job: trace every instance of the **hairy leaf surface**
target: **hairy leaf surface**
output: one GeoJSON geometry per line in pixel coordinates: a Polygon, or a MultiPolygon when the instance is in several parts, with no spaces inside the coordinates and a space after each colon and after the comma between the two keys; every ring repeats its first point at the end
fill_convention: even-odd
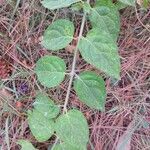
{"type": "Polygon", "coordinates": [[[81,1],[82,0],[44,0],[40,3],[42,3],[44,7],[49,9],[52,10],[60,8],[67,7],[74,3],[81,1]]]}
{"type": "Polygon", "coordinates": [[[92,29],[87,35],[86,37],[82,37],[82,38],[79,45],[79,49],[83,58],[89,63],[99,69],[103,71],[110,76],[111,76],[118,79],[120,78],[120,61],[118,53],[118,49],[117,45],[112,39],[108,33],[104,31],[102,32],[98,32],[100,31],[96,29],[92,29]]]}
{"type": "Polygon", "coordinates": [[[135,6],[135,0],[118,0],[123,3],[131,6],[135,6]]]}
{"type": "Polygon", "coordinates": [[[97,5],[91,9],[91,13],[89,17],[92,24],[93,28],[98,28],[100,33],[104,31],[108,33],[108,35],[110,35],[115,42],[117,40],[120,29],[120,20],[119,13],[117,9],[113,3],[109,1],[99,1],[95,4],[97,5]]]}
{"type": "Polygon", "coordinates": [[[54,103],[50,98],[49,100],[49,97],[44,94],[41,93],[37,95],[36,100],[34,103],[34,108],[40,112],[42,115],[43,113],[43,116],[49,119],[55,118],[59,113],[59,107],[56,105],[54,103]]]}
{"type": "Polygon", "coordinates": [[[66,70],[66,66],[64,60],[63,60],[60,58],[56,56],[45,56],[41,58],[37,61],[35,69],[35,71],[37,75],[38,79],[42,85],[43,85],[49,88],[57,86],[64,80],[66,70]]]}
{"type": "Polygon", "coordinates": [[[53,120],[48,119],[41,114],[40,112],[35,109],[33,111],[29,111],[28,114],[28,123],[31,131],[34,136],[39,142],[43,142],[46,141],[53,135],[54,131],[54,124],[53,120]]]}
{"type": "Polygon", "coordinates": [[[81,146],[83,150],[83,146],[85,148],[89,139],[89,131],[87,122],[83,114],[79,111],[75,109],[71,109],[73,110],[69,110],[66,114],[61,115],[56,121],[56,125],[55,126],[56,133],[60,139],[66,143],[75,147],[80,150],[81,146]]]}
{"type": "Polygon", "coordinates": [[[68,144],[62,143],[58,144],[52,149],[55,150],[87,150],[86,145],[84,148],[83,145],[80,149],[78,146],[72,146],[68,144]]]}
{"type": "Polygon", "coordinates": [[[105,87],[105,83],[103,79],[99,76],[93,72],[91,72],[87,71],[80,74],[76,79],[74,83],[74,88],[80,100],[81,101],[87,105],[91,108],[97,109],[103,111],[105,110],[106,91],[105,87]]]}
{"type": "Polygon", "coordinates": [[[73,23],[68,20],[64,19],[59,19],[54,22],[45,30],[43,38],[42,45],[49,50],[53,50],[54,51],[64,48],[72,41],[74,33],[74,27],[73,23]]]}
{"type": "Polygon", "coordinates": [[[33,146],[29,141],[25,140],[20,140],[16,143],[20,145],[21,145],[21,150],[39,150],[33,147],[33,146]]]}

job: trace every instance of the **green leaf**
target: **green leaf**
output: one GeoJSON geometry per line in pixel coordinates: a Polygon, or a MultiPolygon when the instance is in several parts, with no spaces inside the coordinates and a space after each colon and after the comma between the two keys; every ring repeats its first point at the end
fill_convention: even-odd
{"type": "Polygon", "coordinates": [[[91,10],[91,7],[89,3],[85,2],[83,4],[83,8],[84,12],[88,13],[89,14],[91,10]]]}
{"type": "Polygon", "coordinates": [[[21,145],[22,149],[21,147],[21,150],[39,150],[33,147],[33,146],[29,141],[25,140],[20,140],[16,143],[20,145],[21,145]]]}
{"type": "Polygon", "coordinates": [[[68,7],[72,4],[80,1],[82,0],[44,0],[41,2],[44,7],[49,9],[52,10],[65,7],[68,7]]]}
{"type": "Polygon", "coordinates": [[[79,3],[76,3],[71,6],[71,10],[74,11],[80,11],[83,7],[83,3],[81,2],[77,2],[79,3]]]}
{"type": "Polygon", "coordinates": [[[74,88],[80,100],[84,103],[91,108],[97,109],[103,111],[105,110],[106,92],[105,83],[103,79],[99,76],[93,72],[88,71],[80,74],[76,79],[74,83],[74,88]]]}
{"type": "Polygon", "coordinates": [[[112,6],[113,4],[112,0],[96,0],[95,6],[107,6],[114,7],[112,6]]]}
{"type": "Polygon", "coordinates": [[[68,144],[62,143],[56,145],[52,150],[87,150],[85,145],[85,147],[81,147],[80,149],[78,146],[76,147],[76,146],[75,147],[68,144]],[[78,147],[78,148],[77,147],[78,147]]]}
{"type": "Polygon", "coordinates": [[[150,0],[143,0],[142,4],[140,5],[145,9],[146,9],[150,8],[150,0]]]}
{"type": "Polygon", "coordinates": [[[87,122],[83,114],[79,111],[75,109],[73,109],[62,115],[56,120],[55,128],[57,136],[63,141],[68,144],[74,147],[77,147],[77,150],[82,148],[84,150],[84,149],[86,146],[89,139],[89,131],[87,122]]]}
{"type": "Polygon", "coordinates": [[[43,39],[42,44],[43,46],[49,50],[53,50],[54,51],[65,48],[68,44],[72,41],[74,33],[74,27],[73,23],[68,20],[64,19],[59,19],[54,22],[45,30],[43,39]]]}
{"type": "Polygon", "coordinates": [[[117,9],[120,10],[125,8],[129,5],[123,3],[119,1],[117,1],[116,4],[117,9]]]}
{"type": "Polygon", "coordinates": [[[43,142],[46,141],[53,135],[54,131],[54,121],[46,118],[47,117],[42,116],[44,115],[42,114],[35,109],[33,111],[29,111],[28,114],[28,121],[29,127],[33,135],[39,142],[43,142]]]}
{"type": "Polygon", "coordinates": [[[104,32],[98,32],[100,31],[96,29],[93,29],[88,33],[87,37],[82,37],[82,38],[79,44],[79,49],[84,60],[86,61],[97,68],[103,71],[107,74],[115,78],[119,79],[120,77],[120,60],[119,58],[117,45],[112,39],[107,32],[103,31],[104,32]]]}
{"type": "Polygon", "coordinates": [[[43,85],[49,88],[57,86],[64,80],[66,70],[66,66],[64,60],[63,60],[60,58],[56,56],[45,56],[41,58],[37,61],[35,69],[35,73],[37,74],[38,79],[41,83],[43,85]]]}
{"type": "Polygon", "coordinates": [[[135,0],[118,0],[123,3],[131,6],[135,6],[135,0]]]}
{"type": "Polygon", "coordinates": [[[91,9],[91,13],[89,17],[90,20],[93,27],[94,28],[98,28],[100,33],[104,31],[108,33],[114,40],[115,42],[117,39],[119,34],[120,28],[120,20],[119,13],[117,9],[113,3],[111,2],[107,3],[102,1],[101,4],[99,1],[95,7],[91,9]]]}
{"type": "Polygon", "coordinates": [[[44,94],[41,93],[37,95],[36,100],[34,103],[34,108],[40,112],[42,115],[43,113],[43,116],[49,119],[55,118],[59,113],[59,107],[56,105],[54,103],[50,98],[49,100],[49,97],[44,94]]]}

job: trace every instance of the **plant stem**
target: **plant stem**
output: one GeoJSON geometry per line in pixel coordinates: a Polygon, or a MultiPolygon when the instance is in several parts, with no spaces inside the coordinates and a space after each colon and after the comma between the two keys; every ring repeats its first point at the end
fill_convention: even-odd
{"type": "MultiPolygon", "coordinates": [[[[75,74],[75,70],[77,58],[78,50],[79,43],[82,37],[83,32],[86,19],[86,14],[87,14],[85,11],[82,19],[81,26],[78,38],[78,41],[76,47],[74,51],[74,56],[73,60],[72,67],[70,74],[71,78],[70,76],[69,84],[67,89],[66,98],[65,96],[65,101],[63,109],[63,115],[66,111],[67,113],[67,106],[69,99],[71,88],[73,80],[75,74]]],[[[57,137],[54,144],[53,143],[52,150],[53,150],[59,139],[58,137],[57,137]]],[[[87,2],[88,4],[90,0],[87,0],[87,2]]]]}
{"type": "MultiPolygon", "coordinates": [[[[86,12],[85,11],[82,19],[82,21],[81,26],[78,38],[78,41],[76,47],[74,51],[74,56],[72,65],[72,69],[70,75],[71,77],[70,78],[68,87],[66,96],[64,105],[63,110],[63,115],[66,111],[67,113],[67,106],[69,99],[71,88],[75,72],[76,63],[77,59],[78,49],[79,43],[82,37],[83,32],[86,19],[86,12]]],[[[88,4],[90,0],[87,0],[87,2],[88,4]]]]}

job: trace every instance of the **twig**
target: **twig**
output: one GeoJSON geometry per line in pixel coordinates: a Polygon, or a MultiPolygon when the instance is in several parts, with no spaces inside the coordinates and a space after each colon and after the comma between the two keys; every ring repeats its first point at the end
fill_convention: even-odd
{"type": "MultiPolygon", "coordinates": [[[[20,3],[20,0],[17,0],[16,3],[15,7],[11,16],[11,22],[12,22],[14,16],[20,3]]],[[[8,28],[9,33],[12,26],[10,25],[9,30],[8,28]]],[[[12,23],[10,23],[10,24],[11,24],[12,23]]]]}
{"type": "Polygon", "coordinates": [[[23,115],[14,107],[3,97],[0,95],[0,100],[7,104],[16,114],[17,115],[18,115],[19,117],[23,115]]]}
{"type": "MultiPolygon", "coordinates": [[[[67,113],[67,106],[69,99],[69,97],[70,93],[73,80],[75,74],[75,70],[77,57],[78,51],[79,43],[82,37],[84,27],[86,19],[86,14],[88,13],[84,12],[84,14],[82,20],[80,31],[77,44],[75,49],[74,52],[74,56],[72,65],[72,69],[70,75],[71,76],[70,79],[68,87],[66,96],[63,110],[63,115],[66,111],[67,113]]],[[[90,0],[87,0],[87,2],[88,4],[90,0]]]]}
{"type": "Polygon", "coordinates": [[[7,117],[5,125],[5,138],[7,146],[7,150],[10,150],[10,146],[9,135],[9,126],[8,128],[9,121],[9,117],[7,117]]]}
{"type": "MultiPolygon", "coordinates": [[[[65,101],[63,109],[63,115],[66,111],[67,113],[67,106],[69,99],[71,88],[73,80],[75,74],[75,70],[77,58],[79,43],[82,37],[83,32],[86,19],[86,17],[87,13],[85,11],[82,19],[81,26],[78,38],[78,41],[76,47],[74,51],[74,56],[73,60],[72,67],[70,74],[71,78],[70,76],[69,84],[67,89],[67,93],[65,99],[65,101]]],[[[59,138],[57,137],[55,140],[54,145],[53,143],[52,150],[53,150],[55,146],[58,142],[59,138]]],[[[87,0],[87,3],[91,2],[89,1],[91,0],[87,0]]]]}
{"type": "Polygon", "coordinates": [[[137,11],[137,7],[135,5],[135,10],[137,18],[141,25],[149,32],[150,32],[150,29],[145,25],[144,25],[139,16],[137,11]]]}

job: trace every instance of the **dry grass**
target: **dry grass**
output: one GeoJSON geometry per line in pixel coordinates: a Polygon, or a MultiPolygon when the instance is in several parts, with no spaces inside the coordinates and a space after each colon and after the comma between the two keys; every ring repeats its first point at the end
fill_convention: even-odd
{"type": "MultiPolygon", "coordinates": [[[[27,110],[31,108],[37,91],[39,90],[49,92],[50,97],[55,100],[55,104],[63,105],[68,84],[68,77],[57,89],[46,89],[37,82],[33,71],[36,61],[42,56],[47,54],[51,55],[52,53],[43,48],[40,44],[42,34],[44,30],[54,19],[61,18],[71,18],[76,26],[76,35],[78,35],[82,14],[74,14],[67,9],[51,12],[44,9],[37,0],[24,0],[15,8],[15,3],[5,2],[0,6],[0,59],[4,59],[11,69],[7,78],[1,80],[0,83],[1,90],[0,91],[0,145],[2,150],[15,150],[19,149],[16,143],[17,139],[27,139],[30,141],[41,150],[45,150],[54,141],[54,137],[48,141],[43,143],[38,143],[31,134],[27,122],[25,114],[27,110]]],[[[90,109],[78,101],[74,91],[72,89],[68,108],[69,107],[77,107],[84,113],[89,123],[90,131],[90,135],[89,150],[115,150],[121,145],[126,144],[126,149],[137,150],[150,150],[150,144],[150,77],[150,34],[144,26],[138,20],[134,9],[129,8],[122,11],[121,16],[121,30],[119,40],[118,39],[119,51],[122,62],[121,81],[116,81],[103,75],[106,81],[107,95],[106,112],[102,113],[90,109]]],[[[68,66],[68,73],[71,68],[73,55],[72,51],[65,50],[52,54],[58,55],[65,60],[68,66]]],[[[138,10],[138,16],[141,22],[149,29],[150,24],[150,10],[144,12],[138,10]]],[[[79,55],[77,65],[77,72],[84,70],[95,70],[91,66],[86,64],[79,55]]],[[[89,27],[88,23],[86,23],[86,31],[89,27]]]]}

